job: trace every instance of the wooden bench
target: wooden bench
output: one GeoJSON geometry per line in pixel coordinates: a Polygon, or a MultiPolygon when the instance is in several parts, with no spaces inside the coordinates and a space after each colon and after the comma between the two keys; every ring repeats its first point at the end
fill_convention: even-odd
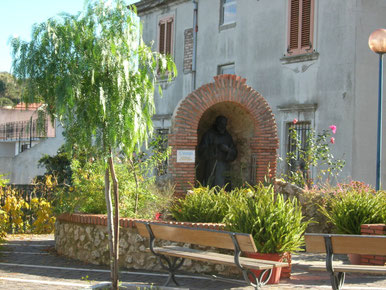
{"type": "Polygon", "coordinates": [[[288,266],[288,263],[279,262],[240,257],[242,252],[257,252],[252,236],[248,234],[206,229],[193,228],[184,226],[147,222],[136,221],[136,226],[140,235],[150,239],[150,251],[157,256],[161,266],[169,272],[169,276],[165,284],[166,287],[172,280],[178,286],[179,286],[175,279],[175,273],[177,269],[181,267],[185,259],[189,259],[233,266],[237,267],[242,271],[244,278],[248,284],[258,289],[267,283],[272,273],[273,267],[279,267],[288,266]],[[207,251],[198,250],[184,247],[173,246],[155,247],[154,245],[155,239],[199,245],[217,248],[234,250],[234,255],[223,254],[207,251]],[[258,278],[251,270],[263,270],[258,278]]]}
{"type": "Polygon", "coordinates": [[[333,265],[333,254],[351,254],[374,255],[386,255],[386,236],[351,235],[318,234],[305,234],[306,250],[307,252],[316,253],[326,253],[326,266],[311,266],[309,270],[327,271],[330,273],[332,289],[340,289],[343,287],[345,278],[345,273],[361,273],[386,274],[386,266],[358,265],[333,265]]]}

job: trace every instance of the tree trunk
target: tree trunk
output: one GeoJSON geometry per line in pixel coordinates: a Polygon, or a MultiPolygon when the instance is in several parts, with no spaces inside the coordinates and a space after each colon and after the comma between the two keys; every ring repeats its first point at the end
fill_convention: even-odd
{"type": "Polygon", "coordinates": [[[138,180],[134,163],[132,159],[130,157],[129,159],[129,163],[131,166],[131,167],[135,181],[136,188],[135,193],[135,201],[134,212],[136,216],[138,209],[139,191],[139,187],[138,180]]]}
{"type": "Polygon", "coordinates": [[[113,285],[113,290],[118,289],[118,270],[119,248],[119,198],[118,185],[118,181],[116,177],[115,171],[112,154],[111,149],[110,151],[110,155],[108,159],[110,167],[110,171],[113,184],[114,202],[114,237],[115,237],[113,247],[113,255],[114,253],[113,260],[114,266],[113,281],[112,279],[113,285]]]}
{"type": "Polygon", "coordinates": [[[109,240],[110,260],[111,276],[111,280],[114,281],[115,266],[114,261],[114,239],[113,222],[113,218],[112,203],[111,196],[110,177],[109,168],[106,168],[105,175],[105,196],[107,211],[107,218],[108,236],[109,240]]]}

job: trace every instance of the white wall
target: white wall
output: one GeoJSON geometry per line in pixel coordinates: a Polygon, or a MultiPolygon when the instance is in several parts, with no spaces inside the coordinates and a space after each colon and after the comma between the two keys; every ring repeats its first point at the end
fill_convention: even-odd
{"type": "MultiPolygon", "coordinates": [[[[286,149],[286,123],[295,118],[311,121],[314,128],[319,132],[333,124],[337,126],[336,143],[331,146],[333,156],[347,160],[341,179],[352,178],[375,184],[376,108],[378,58],[368,49],[367,40],[369,35],[374,29],[386,26],[386,0],[351,0],[341,1],[331,0],[315,1],[314,49],[316,53],[313,60],[290,63],[283,57],[286,53],[288,1],[265,1],[247,0],[237,1],[237,19],[235,27],[223,30],[219,29],[220,1],[198,0],[197,74],[197,87],[212,81],[219,65],[235,62],[236,74],[247,78],[247,83],[265,97],[274,112],[277,121],[280,144],[279,154],[284,157],[286,149]]],[[[184,29],[192,27],[193,5],[190,0],[186,2],[146,14],[141,19],[144,23],[144,37],[146,41],[157,40],[157,20],[159,16],[173,10],[176,16],[176,32],[175,59],[180,76],[164,90],[164,99],[156,98],[157,114],[172,114],[179,101],[191,92],[191,74],[183,74],[183,45],[184,29]]]]}

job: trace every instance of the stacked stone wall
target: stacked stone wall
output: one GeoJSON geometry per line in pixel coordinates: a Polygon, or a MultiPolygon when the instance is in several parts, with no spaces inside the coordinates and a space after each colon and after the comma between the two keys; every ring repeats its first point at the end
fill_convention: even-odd
{"type": "MultiPolygon", "coordinates": [[[[75,259],[98,265],[109,265],[109,252],[108,243],[107,220],[106,216],[100,215],[72,214],[64,214],[57,218],[55,233],[55,237],[56,251],[60,254],[75,259]]],[[[121,218],[120,225],[120,266],[129,269],[136,269],[156,271],[164,271],[159,264],[155,256],[147,250],[149,247],[149,240],[140,236],[135,226],[135,220],[131,219],[121,218]]],[[[189,260],[186,259],[181,270],[189,273],[214,274],[230,277],[242,278],[241,273],[236,267],[232,267],[189,260]]],[[[195,227],[221,230],[225,226],[220,224],[190,223],[185,223],[171,222],[174,224],[195,227]]],[[[160,246],[175,244],[167,241],[161,241],[157,243],[160,246]]],[[[205,247],[198,247],[199,249],[208,250],[211,248],[205,247]]],[[[178,244],[181,246],[192,246],[189,244],[178,244]]]]}
{"type": "MultiPolygon", "coordinates": [[[[107,217],[103,215],[69,214],[63,214],[57,218],[55,232],[55,237],[56,251],[60,254],[71,258],[98,265],[109,265],[109,254],[107,224],[107,217]]],[[[120,267],[137,270],[164,271],[159,264],[156,257],[148,250],[149,246],[149,240],[140,236],[135,226],[135,219],[120,218],[120,223],[120,267]]],[[[186,259],[181,270],[189,273],[206,274],[211,274],[234,278],[243,279],[241,272],[235,267],[196,261],[186,259]]],[[[223,230],[224,224],[196,223],[188,223],[160,221],[160,223],[165,223],[200,228],[223,230]]],[[[191,247],[202,250],[217,251],[212,248],[199,246],[188,244],[178,244],[185,247],[191,247]]],[[[173,245],[177,244],[168,241],[157,241],[156,245],[160,246],[173,245]]],[[[290,277],[290,264],[288,268],[283,268],[283,273],[282,278],[290,277]]],[[[286,256],[290,261],[291,255],[286,256]]],[[[233,250],[228,252],[233,255],[233,250]]],[[[224,249],[220,252],[224,253],[224,249]]]]}

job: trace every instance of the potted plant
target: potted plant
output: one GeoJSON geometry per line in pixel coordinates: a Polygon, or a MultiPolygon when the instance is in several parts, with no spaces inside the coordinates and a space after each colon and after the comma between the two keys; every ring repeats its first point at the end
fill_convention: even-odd
{"type": "MultiPolygon", "coordinates": [[[[303,238],[303,234],[310,221],[305,221],[299,204],[296,198],[285,200],[282,194],[275,194],[272,186],[265,187],[262,183],[245,191],[247,194],[232,195],[238,197],[230,203],[229,211],[224,220],[228,230],[238,232],[251,233],[254,239],[258,253],[245,253],[249,257],[254,257],[260,259],[282,261],[286,253],[300,250],[304,243],[303,238]]],[[[280,277],[281,267],[273,270],[271,278],[268,283],[278,283],[280,277]]]]}
{"type": "MultiPolygon", "coordinates": [[[[335,189],[334,193],[328,200],[328,207],[320,207],[320,212],[327,217],[328,221],[334,225],[336,233],[341,234],[352,234],[361,235],[361,224],[369,224],[386,223],[386,194],[383,190],[377,192],[372,188],[362,182],[352,181],[351,183],[338,185],[335,189]]],[[[356,254],[348,254],[349,259],[352,264],[360,264],[360,255],[356,254]]]]}

